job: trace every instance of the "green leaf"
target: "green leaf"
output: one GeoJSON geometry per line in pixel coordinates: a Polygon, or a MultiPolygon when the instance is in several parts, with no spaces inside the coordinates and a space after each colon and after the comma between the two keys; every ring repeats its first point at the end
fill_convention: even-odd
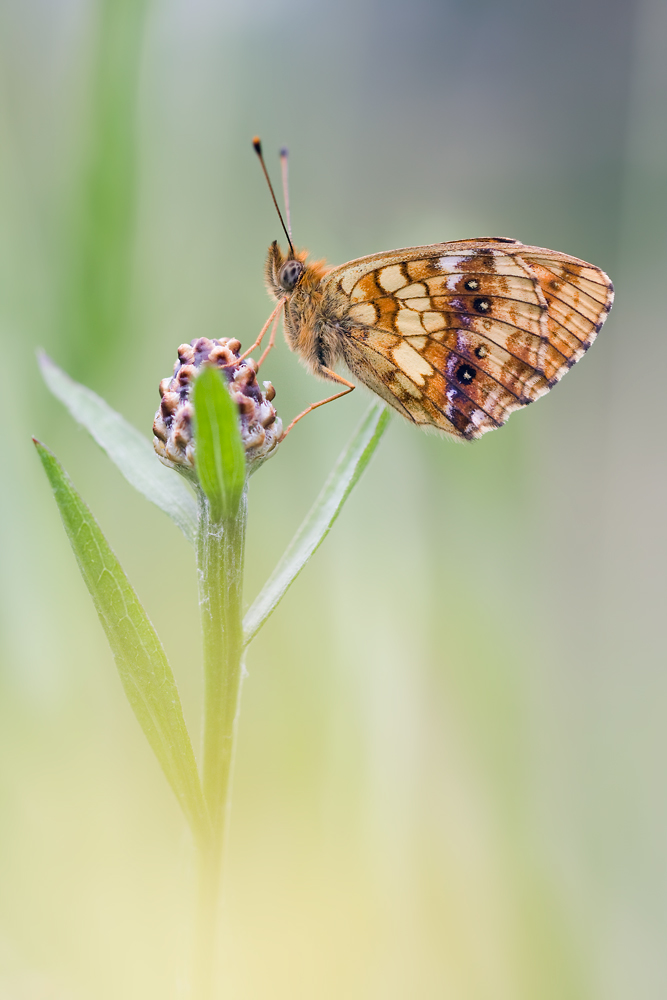
{"type": "Polygon", "coordinates": [[[127,698],[193,830],[204,832],[208,821],[195,759],[172,672],[159,638],[96,521],[53,454],[42,443],[34,441],[54,493],[67,534],[111,647],[127,698]]]}
{"type": "Polygon", "coordinates": [[[148,439],[90,389],[74,381],[43,352],[38,352],[38,362],[47,387],[66,407],[75,420],[84,426],[133,487],[172,518],[188,539],[193,543],[196,536],[198,513],[194,495],[180,476],[162,465],[148,439]]]}
{"type": "Polygon", "coordinates": [[[192,395],[195,414],[195,443],[196,469],[200,484],[211,505],[211,515],[214,521],[233,516],[237,509],[244,489],[246,474],[245,454],[240,434],[238,409],[228,390],[221,372],[212,367],[205,367],[196,378],[192,395]]]}
{"type": "Polygon", "coordinates": [[[347,447],[338,460],[317,499],[271,576],[244,618],[245,643],[249,643],[270,616],[289,587],[326,536],[348,497],[367,466],[389,422],[390,412],[381,404],[373,404],[367,412],[347,447]]]}

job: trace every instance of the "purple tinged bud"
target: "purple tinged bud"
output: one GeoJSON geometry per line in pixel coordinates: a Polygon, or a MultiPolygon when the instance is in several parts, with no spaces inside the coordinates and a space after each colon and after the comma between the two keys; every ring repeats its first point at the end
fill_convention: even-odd
{"type": "Polygon", "coordinates": [[[227,380],[230,393],[238,407],[241,436],[250,473],[273,454],[281,439],[282,423],[271,403],[276,393],[270,382],[263,382],[263,391],[256,380],[256,363],[250,358],[242,360],[239,355],[241,345],[239,341],[231,338],[216,339],[199,338],[178,348],[178,357],[172,377],[163,379],[159,386],[161,401],[153,426],[155,450],[164,465],[192,475],[195,469],[195,445],[193,437],[193,408],[189,400],[194,382],[203,365],[214,365],[222,370],[227,380]]]}

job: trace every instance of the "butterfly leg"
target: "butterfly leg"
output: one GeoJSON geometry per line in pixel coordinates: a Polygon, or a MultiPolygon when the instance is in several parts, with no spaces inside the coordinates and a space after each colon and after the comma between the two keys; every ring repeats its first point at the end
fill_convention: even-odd
{"type": "Polygon", "coordinates": [[[268,344],[266,348],[263,352],[257,364],[257,371],[260,368],[270,351],[275,345],[275,341],[280,314],[278,313],[275,317],[271,331],[268,344]]]}
{"type": "Polygon", "coordinates": [[[294,418],[282,435],[280,440],[283,441],[295,425],[305,416],[315,409],[349,393],[356,387],[351,383],[323,365],[319,370],[332,380],[337,382],[346,386],[344,390],[324,399],[312,404],[294,418]]]}
{"type": "Polygon", "coordinates": [[[239,360],[242,360],[250,354],[258,347],[259,347],[271,323],[278,317],[285,302],[284,298],[279,301],[267,320],[254,343],[242,354],[240,356],[239,360]]]}

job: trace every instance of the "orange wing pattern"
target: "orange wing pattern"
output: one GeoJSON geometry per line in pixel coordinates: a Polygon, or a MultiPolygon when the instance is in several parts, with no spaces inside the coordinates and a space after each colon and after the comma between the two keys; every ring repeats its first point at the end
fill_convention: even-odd
{"type": "Polygon", "coordinates": [[[611,307],[614,291],[610,280],[601,270],[574,257],[504,239],[479,239],[401,250],[362,258],[328,272],[322,283],[324,293],[335,306],[343,356],[352,373],[408,418],[419,424],[432,425],[455,437],[471,440],[503,424],[513,411],[534,401],[550,389],[592,344],[611,307]]]}

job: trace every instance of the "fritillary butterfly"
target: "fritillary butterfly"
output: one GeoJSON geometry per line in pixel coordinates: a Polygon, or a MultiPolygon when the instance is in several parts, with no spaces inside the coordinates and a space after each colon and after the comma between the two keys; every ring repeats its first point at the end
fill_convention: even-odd
{"type": "Polygon", "coordinates": [[[592,345],[613,303],[613,284],[601,269],[572,256],[501,237],[481,238],[394,250],[364,257],[330,269],[321,261],[309,261],[307,251],[295,250],[286,228],[291,249],[285,254],[275,241],[269,248],[265,274],[268,291],[283,305],[286,341],[314,374],[346,387],[331,400],[355,388],[333,369],[342,360],[352,374],[408,420],[422,426],[433,427],[455,438],[473,440],[505,423],[511,413],[546,394],[592,345]]]}

